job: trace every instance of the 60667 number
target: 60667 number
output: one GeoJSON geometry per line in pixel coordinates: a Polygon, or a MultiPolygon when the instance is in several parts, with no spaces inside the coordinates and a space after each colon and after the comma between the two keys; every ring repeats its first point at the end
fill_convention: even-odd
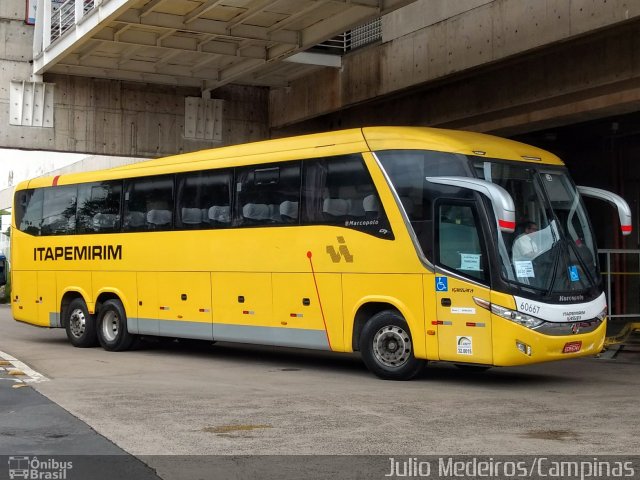
{"type": "Polygon", "coordinates": [[[535,304],[533,304],[526,302],[521,302],[520,305],[520,311],[523,312],[533,314],[538,314],[540,311],[540,306],[535,304]]]}

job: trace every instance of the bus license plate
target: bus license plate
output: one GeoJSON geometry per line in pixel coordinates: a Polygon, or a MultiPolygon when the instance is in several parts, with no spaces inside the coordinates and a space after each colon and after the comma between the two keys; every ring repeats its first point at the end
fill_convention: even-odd
{"type": "Polygon", "coordinates": [[[574,342],[569,342],[565,344],[563,349],[563,353],[574,353],[580,351],[582,345],[582,341],[576,341],[574,342]]]}

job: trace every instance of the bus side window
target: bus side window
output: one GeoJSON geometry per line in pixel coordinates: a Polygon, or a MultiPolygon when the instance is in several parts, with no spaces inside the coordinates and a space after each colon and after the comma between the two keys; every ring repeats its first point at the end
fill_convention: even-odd
{"type": "Polygon", "coordinates": [[[16,218],[16,224],[19,230],[28,234],[38,236],[41,234],[41,226],[42,222],[44,194],[43,189],[37,189],[33,190],[23,190],[16,198],[15,212],[16,218]]]}
{"type": "Polygon", "coordinates": [[[480,238],[481,232],[474,207],[468,205],[454,204],[440,204],[438,208],[438,226],[437,230],[438,248],[438,263],[446,267],[483,282],[488,280],[488,274],[486,266],[487,260],[486,250],[480,238]]]}
{"type": "Polygon", "coordinates": [[[42,235],[55,235],[76,234],[76,228],[77,184],[66,186],[52,187],[44,189],[43,215],[42,220],[42,235]]]}
{"type": "Polygon", "coordinates": [[[154,177],[144,177],[125,180],[125,193],[123,231],[162,230],[168,230],[172,229],[174,204],[173,197],[173,176],[167,175],[154,177]]]}
{"type": "Polygon", "coordinates": [[[205,172],[194,172],[177,176],[177,192],[176,227],[184,229],[199,229],[229,226],[231,222],[231,186],[233,178],[233,171],[209,171],[205,172]]]}
{"type": "Polygon", "coordinates": [[[360,155],[347,155],[345,156],[306,161],[302,196],[303,206],[302,224],[314,224],[337,225],[362,231],[382,238],[393,239],[389,223],[370,175],[360,155]]]}
{"type": "Polygon", "coordinates": [[[237,169],[236,189],[235,226],[265,226],[281,224],[299,224],[300,176],[300,162],[288,162],[269,165],[260,165],[237,169]]]}
{"type": "Polygon", "coordinates": [[[112,181],[108,182],[97,182],[78,185],[78,202],[77,229],[78,233],[112,233],[120,230],[120,215],[122,182],[118,181],[112,181]]]}

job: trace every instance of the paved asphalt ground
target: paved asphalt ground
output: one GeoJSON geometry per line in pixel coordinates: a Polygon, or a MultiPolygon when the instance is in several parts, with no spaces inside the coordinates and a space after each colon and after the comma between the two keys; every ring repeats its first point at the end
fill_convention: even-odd
{"type": "MultiPolygon", "coordinates": [[[[637,411],[640,394],[640,350],[621,351],[613,359],[591,358],[526,367],[493,369],[481,374],[470,374],[445,364],[432,364],[421,377],[409,382],[385,382],[368,373],[357,356],[306,351],[225,344],[216,345],[170,342],[150,343],[132,352],[110,353],[99,348],[81,349],[70,347],[62,329],[41,329],[12,321],[9,307],[0,305],[0,349],[47,377],[46,381],[15,389],[5,370],[0,377],[0,455],[73,454],[131,455],[141,458],[163,478],[182,478],[180,464],[198,464],[198,458],[178,458],[165,455],[451,455],[637,455],[640,450],[640,418],[637,411]]],[[[111,478],[152,478],[154,474],[132,457],[127,457],[139,474],[111,478]]],[[[0,463],[0,478],[7,473],[0,463]]]]}

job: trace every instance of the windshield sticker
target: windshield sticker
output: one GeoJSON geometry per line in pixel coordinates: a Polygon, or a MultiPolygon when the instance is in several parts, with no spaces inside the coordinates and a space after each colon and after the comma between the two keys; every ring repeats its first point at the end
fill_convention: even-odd
{"type": "Polygon", "coordinates": [[[448,290],[448,278],[446,277],[436,277],[435,282],[436,292],[447,292],[448,290]]]}
{"type": "Polygon", "coordinates": [[[532,261],[515,261],[516,276],[520,278],[535,278],[535,273],[533,267],[532,261]]]}
{"type": "Polygon", "coordinates": [[[580,278],[577,266],[575,265],[571,265],[573,266],[569,266],[568,271],[571,282],[577,282],[581,279],[580,278]]]}
{"type": "Polygon", "coordinates": [[[473,271],[481,271],[480,264],[481,254],[473,254],[461,253],[461,263],[460,270],[473,271]]]}
{"type": "Polygon", "coordinates": [[[452,314],[472,314],[470,315],[476,314],[476,309],[471,307],[452,307],[450,311],[451,311],[452,314]]]}
{"type": "Polygon", "coordinates": [[[457,337],[457,354],[462,355],[473,355],[472,346],[472,337],[462,336],[457,337]]]}
{"type": "Polygon", "coordinates": [[[552,175],[548,174],[545,174],[545,177],[547,181],[552,182],[553,180],[553,179],[552,175]]]}

